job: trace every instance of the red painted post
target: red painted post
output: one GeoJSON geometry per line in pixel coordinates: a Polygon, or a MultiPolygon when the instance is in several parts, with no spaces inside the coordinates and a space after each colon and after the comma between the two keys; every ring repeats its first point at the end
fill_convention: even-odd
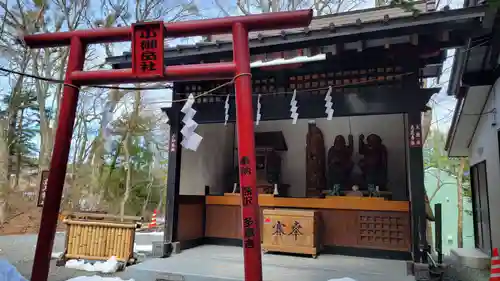
{"type": "MultiPolygon", "coordinates": [[[[70,149],[74,123],[78,100],[79,88],[66,85],[64,87],[54,146],[47,185],[48,186],[42,212],[42,216],[33,264],[31,281],[47,281],[49,272],[51,255],[58,219],[67,166],[67,162],[70,149]]],[[[71,40],[65,83],[72,84],[70,77],[72,72],[78,70],[82,70],[84,65],[85,53],[86,47],[78,37],[73,37],[71,40]]]]}
{"type": "Polygon", "coordinates": [[[235,82],[236,94],[236,123],[237,127],[240,180],[241,207],[242,215],[242,230],[244,258],[244,269],[245,281],[262,281],[261,239],[260,236],[260,209],[258,201],[258,192],[256,186],[256,164],[254,130],[252,102],[252,81],[251,77],[248,30],[242,23],[235,23],[232,30],[233,36],[233,59],[236,64],[236,78],[235,82]]]}

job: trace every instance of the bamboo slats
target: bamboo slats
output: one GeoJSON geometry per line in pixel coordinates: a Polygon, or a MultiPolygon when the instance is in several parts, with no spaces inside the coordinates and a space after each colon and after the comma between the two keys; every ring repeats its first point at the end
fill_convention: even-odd
{"type": "Polygon", "coordinates": [[[111,256],[115,256],[117,260],[126,263],[133,257],[133,251],[135,236],[135,230],[141,226],[139,222],[143,218],[127,216],[122,218],[115,216],[106,214],[86,213],[75,213],[67,215],[63,221],[67,226],[66,240],[65,244],[66,248],[64,259],[108,260],[111,256]]]}

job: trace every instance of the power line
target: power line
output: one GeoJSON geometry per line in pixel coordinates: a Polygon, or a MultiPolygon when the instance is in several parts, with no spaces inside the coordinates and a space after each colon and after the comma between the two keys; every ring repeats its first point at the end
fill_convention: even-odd
{"type": "Polygon", "coordinates": [[[493,113],[497,112],[495,111],[497,110],[493,109],[482,113],[473,114],[469,113],[461,113],[461,115],[470,116],[480,116],[487,115],[493,113]]]}
{"type": "MultiPolygon", "coordinates": [[[[25,73],[18,71],[1,67],[0,66],[0,71],[7,73],[14,74],[35,79],[57,84],[62,84],[70,87],[79,88],[78,86],[71,84],[67,83],[63,80],[36,75],[25,73]]],[[[101,85],[97,86],[88,86],[94,88],[106,89],[123,90],[151,90],[170,89],[174,88],[170,85],[155,86],[145,87],[130,87],[114,86],[110,86],[101,85]]]]}
{"type": "Polygon", "coordinates": [[[431,125],[437,124],[442,121],[446,119],[450,119],[448,118],[452,117],[453,112],[448,113],[446,116],[445,116],[439,119],[432,122],[431,121],[431,125]]]}
{"type": "MultiPolygon", "coordinates": [[[[431,125],[437,124],[440,122],[445,120],[451,118],[454,111],[450,111],[446,116],[442,117],[439,119],[432,122],[431,125]]],[[[462,115],[469,116],[481,116],[490,114],[495,112],[495,110],[489,110],[489,111],[481,113],[476,114],[472,114],[462,113],[462,115]]]]}
{"type": "MultiPolygon", "coordinates": [[[[64,80],[40,76],[26,73],[2,67],[0,67],[0,71],[7,73],[14,74],[39,80],[45,81],[51,83],[62,84],[69,87],[79,88],[79,86],[67,83],[66,84],[64,80]]],[[[170,85],[163,85],[161,86],[139,87],[104,86],[88,86],[88,87],[104,89],[127,90],[157,90],[170,89],[174,88],[170,85]]],[[[215,91],[228,85],[233,84],[237,76],[236,76],[230,81],[222,84],[195,97],[196,98],[200,97],[205,96],[215,91]]],[[[465,52],[478,47],[484,45],[490,41],[486,40],[465,50],[459,50],[465,52]]],[[[302,92],[307,91],[315,91],[328,89],[331,87],[323,87],[314,89],[302,90],[302,92]]],[[[368,83],[372,81],[365,81],[358,83],[341,85],[340,87],[368,83]]],[[[294,92],[283,92],[281,93],[272,93],[260,94],[262,95],[285,94],[289,94],[294,92]]],[[[169,101],[172,102],[178,102],[185,101],[188,99],[180,99],[182,100],[169,101]]],[[[455,54],[443,58],[445,60],[455,56],[455,54]]],[[[409,75],[415,72],[410,72],[402,75],[409,75]]],[[[336,86],[330,86],[333,88],[339,88],[336,86]]],[[[243,75],[251,75],[250,73],[243,75]]],[[[378,81],[376,78],[374,81],[378,81]]],[[[221,96],[227,96],[226,94],[221,96]]]]}

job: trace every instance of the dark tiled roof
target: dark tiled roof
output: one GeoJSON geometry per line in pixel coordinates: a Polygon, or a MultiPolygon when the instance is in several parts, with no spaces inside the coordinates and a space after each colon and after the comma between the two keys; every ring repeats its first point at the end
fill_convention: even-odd
{"type": "MultiPolygon", "coordinates": [[[[310,30],[315,30],[348,25],[359,24],[366,22],[382,21],[385,19],[391,19],[410,16],[412,15],[412,11],[406,11],[400,7],[383,6],[381,7],[346,12],[316,17],[312,20],[308,28],[310,30]]],[[[294,28],[296,29],[278,30],[273,30],[258,32],[250,32],[249,37],[251,39],[257,39],[262,37],[279,36],[285,33],[288,34],[300,33],[304,32],[304,28],[294,28]]],[[[232,34],[219,34],[210,36],[210,41],[232,41],[232,34]]],[[[427,11],[425,1],[415,1],[414,8],[421,13],[426,13],[427,11]]]]}
{"type": "MultiPolygon", "coordinates": [[[[334,44],[343,43],[352,45],[358,43],[362,40],[366,48],[382,46],[386,44],[395,44],[408,43],[408,36],[419,33],[436,36],[441,35],[443,31],[448,30],[459,33],[463,37],[469,38],[471,30],[475,32],[480,32],[480,23],[477,19],[484,17],[487,7],[473,7],[463,9],[434,12],[424,12],[417,15],[408,15],[401,12],[401,16],[381,20],[372,16],[371,21],[351,22],[345,21],[343,25],[324,25],[326,20],[321,19],[323,26],[318,29],[312,29],[308,28],[300,30],[281,32],[277,35],[262,35],[250,40],[251,54],[257,54],[270,53],[278,51],[287,51],[316,46],[323,46],[328,48],[334,44]]],[[[232,51],[232,41],[217,41],[201,42],[191,45],[180,45],[165,49],[165,62],[169,65],[173,61],[184,63],[198,63],[207,57],[211,58],[215,54],[231,57],[232,51]]],[[[107,63],[111,64],[118,68],[125,68],[130,67],[131,56],[130,52],[126,52],[121,56],[106,58],[107,63]]],[[[379,15],[386,9],[377,10],[379,15]]],[[[362,12],[354,13],[350,14],[359,16],[362,12]]],[[[330,19],[336,17],[331,15],[330,19]]],[[[451,46],[442,46],[446,48],[451,46]]]]}

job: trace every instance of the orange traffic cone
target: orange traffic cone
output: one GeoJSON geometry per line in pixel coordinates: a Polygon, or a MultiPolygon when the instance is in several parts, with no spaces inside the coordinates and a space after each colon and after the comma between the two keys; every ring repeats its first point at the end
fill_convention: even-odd
{"type": "Polygon", "coordinates": [[[500,281],[500,259],[499,255],[498,248],[494,248],[493,251],[491,259],[491,268],[490,281],[500,281]]]}
{"type": "Polygon", "coordinates": [[[157,223],[156,219],[157,213],[156,209],[155,209],[152,215],[151,222],[149,225],[149,228],[152,228],[157,227],[157,223]]]}

